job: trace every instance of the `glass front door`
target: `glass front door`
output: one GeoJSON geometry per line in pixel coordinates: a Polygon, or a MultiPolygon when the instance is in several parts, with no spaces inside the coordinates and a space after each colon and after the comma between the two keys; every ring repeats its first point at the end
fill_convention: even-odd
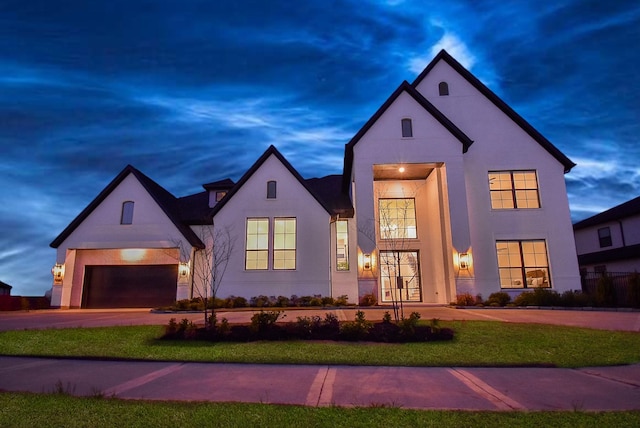
{"type": "Polygon", "coordinates": [[[420,279],[419,259],[417,251],[380,251],[380,266],[382,290],[382,302],[422,302],[420,279]]]}

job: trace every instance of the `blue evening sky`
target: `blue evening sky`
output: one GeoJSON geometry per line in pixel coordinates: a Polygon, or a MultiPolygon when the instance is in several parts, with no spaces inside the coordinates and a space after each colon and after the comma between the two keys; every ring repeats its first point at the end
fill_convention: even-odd
{"type": "Polygon", "coordinates": [[[473,0],[373,1],[270,1],[4,0],[0,8],[0,280],[14,286],[13,295],[43,295],[50,286],[55,253],[48,245],[64,228],[128,163],[135,166],[177,196],[200,192],[202,184],[228,177],[235,180],[273,143],[305,178],[341,173],[344,145],[404,79],[412,81],[442,47],[469,69],[578,165],[566,177],[573,220],[579,220],[640,195],[640,66],[640,2],[622,0],[492,1],[473,0]]]}

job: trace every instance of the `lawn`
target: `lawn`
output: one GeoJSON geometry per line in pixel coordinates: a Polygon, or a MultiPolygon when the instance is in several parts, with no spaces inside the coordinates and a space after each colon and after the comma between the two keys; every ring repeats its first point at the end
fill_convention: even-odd
{"type": "Polygon", "coordinates": [[[640,412],[481,412],[408,410],[394,407],[377,407],[355,408],[283,406],[259,404],[176,402],[148,402],[101,398],[80,398],[59,394],[1,393],[0,398],[0,426],[22,427],[45,426],[84,427],[177,427],[202,427],[206,426],[227,427],[245,427],[249,426],[274,427],[421,427],[436,426],[440,428],[470,426],[500,428],[553,426],[558,427],[636,427],[640,425],[640,412]]]}
{"type": "Polygon", "coordinates": [[[165,341],[157,340],[164,328],[158,326],[145,326],[9,331],[0,333],[0,354],[12,355],[124,358],[130,359],[251,363],[372,365],[429,366],[537,366],[580,367],[640,363],[640,334],[631,332],[617,332],[535,324],[521,324],[484,321],[449,321],[440,324],[454,329],[456,334],[453,341],[399,344],[386,344],[304,341],[278,342],[225,343],[165,341]]]}

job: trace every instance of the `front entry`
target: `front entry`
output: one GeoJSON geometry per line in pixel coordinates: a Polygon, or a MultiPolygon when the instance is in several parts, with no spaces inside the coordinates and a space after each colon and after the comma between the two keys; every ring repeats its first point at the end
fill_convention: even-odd
{"type": "Polygon", "coordinates": [[[382,302],[422,302],[422,295],[418,251],[380,251],[380,268],[382,292],[382,302]]]}

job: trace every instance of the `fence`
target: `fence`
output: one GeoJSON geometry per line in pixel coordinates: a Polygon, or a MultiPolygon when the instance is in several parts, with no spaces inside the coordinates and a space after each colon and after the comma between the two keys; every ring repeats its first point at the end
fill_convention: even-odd
{"type": "Polygon", "coordinates": [[[636,307],[640,307],[640,274],[636,272],[631,273],[627,272],[607,273],[581,273],[581,279],[582,291],[587,294],[593,297],[598,306],[636,307]]]}

